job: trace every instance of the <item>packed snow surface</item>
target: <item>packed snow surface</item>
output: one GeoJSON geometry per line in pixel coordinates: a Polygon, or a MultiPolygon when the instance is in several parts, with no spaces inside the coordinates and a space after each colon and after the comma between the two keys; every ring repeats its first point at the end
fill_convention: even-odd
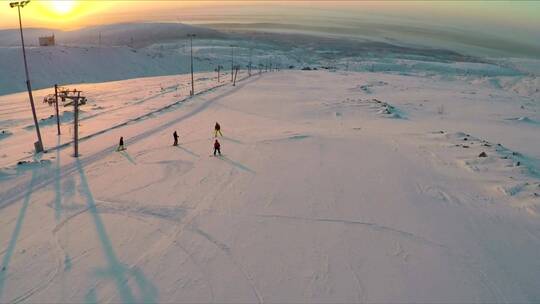
{"type": "MultiPolygon", "coordinates": [[[[272,303],[346,303],[355,302],[402,303],[540,302],[540,248],[539,101],[485,82],[364,72],[286,71],[245,77],[234,87],[227,83],[216,89],[215,74],[196,76],[207,79],[199,95],[186,99],[186,76],[149,78],[99,84],[73,85],[88,93],[89,104],[82,106],[81,134],[80,158],[72,158],[70,117],[63,108],[62,136],[56,137],[56,124],[44,121],[42,128],[48,153],[31,156],[32,144],[35,138],[25,92],[1,97],[0,129],[9,131],[0,138],[0,302],[59,302],[272,303]],[[215,121],[222,125],[222,157],[211,157],[215,121]],[[114,152],[120,135],[126,140],[127,151],[114,152]],[[172,132],[178,130],[181,146],[172,146],[172,132]]],[[[42,103],[37,113],[46,120],[54,111],[42,103]]]]}

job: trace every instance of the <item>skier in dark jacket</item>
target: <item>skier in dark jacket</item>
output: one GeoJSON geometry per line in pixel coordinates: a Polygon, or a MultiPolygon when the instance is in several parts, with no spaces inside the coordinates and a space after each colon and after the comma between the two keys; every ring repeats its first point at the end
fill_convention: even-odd
{"type": "Polygon", "coordinates": [[[174,131],[173,135],[174,141],[173,146],[178,146],[178,139],[179,137],[176,131],[174,131]]]}
{"type": "Polygon", "coordinates": [[[119,145],[118,146],[117,151],[123,151],[127,149],[124,146],[124,140],[122,136],[119,141],[119,145]]]}
{"type": "Polygon", "coordinates": [[[216,122],[214,130],[215,132],[215,137],[217,138],[218,133],[223,137],[222,133],[221,132],[221,128],[219,123],[217,122],[216,122]]]}
{"type": "Polygon", "coordinates": [[[221,155],[220,144],[217,139],[216,139],[214,143],[214,156],[216,156],[216,153],[219,153],[220,157],[221,155]]]}

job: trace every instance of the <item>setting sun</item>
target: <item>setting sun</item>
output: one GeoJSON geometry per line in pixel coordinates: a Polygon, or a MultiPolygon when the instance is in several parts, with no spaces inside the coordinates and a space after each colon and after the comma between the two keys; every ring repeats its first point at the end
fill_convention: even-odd
{"type": "Polygon", "coordinates": [[[72,11],[75,5],[75,1],[67,0],[59,0],[57,1],[51,1],[50,4],[51,8],[55,13],[62,14],[66,14],[72,11]]]}

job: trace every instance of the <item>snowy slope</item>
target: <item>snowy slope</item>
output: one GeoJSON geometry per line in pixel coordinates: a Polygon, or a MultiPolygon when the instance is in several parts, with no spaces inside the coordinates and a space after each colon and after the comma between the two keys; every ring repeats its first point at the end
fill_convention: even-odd
{"type": "MultiPolygon", "coordinates": [[[[152,113],[184,102],[188,99],[191,88],[190,75],[168,76],[136,79],[94,84],[78,84],[69,86],[65,88],[82,90],[82,95],[88,99],[87,104],[80,106],[79,121],[79,133],[82,138],[89,137],[140,119],[145,119],[152,113]]],[[[27,94],[22,93],[0,96],[0,102],[3,106],[0,112],[0,130],[7,132],[0,138],[2,146],[0,161],[0,167],[14,163],[32,152],[28,148],[28,143],[35,141],[36,135],[27,94]]],[[[57,138],[57,123],[54,106],[42,102],[45,96],[54,94],[54,88],[34,91],[36,103],[36,110],[45,147],[53,147],[70,143],[73,138],[73,117],[74,109],[73,105],[63,106],[61,101],[59,110],[62,136],[57,138]]],[[[230,73],[222,72],[219,83],[217,79],[217,74],[211,73],[195,74],[196,92],[198,94],[214,88],[229,84],[230,73]]],[[[239,72],[238,79],[245,77],[246,72],[239,72]]]]}
{"type": "MultiPolygon", "coordinates": [[[[250,77],[237,85],[221,87],[149,116],[82,141],[80,159],[71,158],[71,147],[54,150],[27,164],[6,166],[0,173],[0,268],[0,302],[167,302],[274,303],[307,302],[337,303],[362,302],[406,303],[539,302],[540,202],[538,126],[515,118],[525,116],[538,122],[539,103],[484,83],[376,73],[289,71],[250,77]],[[211,158],[212,126],[218,120],[223,128],[223,158],[211,158]],[[125,136],[128,149],[123,153],[112,152],[119,137],[125,136]],[[181,146],[172,148],[172,130],[179,130],[181,146]]],[[[161,83],[175,83],[169,78],[157,78],[91,86],[93,92],[107,104],[117,90],[142,97],[154,94],[161,83]]],[[[165,93],[163,102],[174,102],[178,97],[165,93]]],[[[139,115],[152,109],[135,106],[139,115]]],[[[116,113],[129,113],[131,107],[122,107],[116,113]]],[[[21,135],[15,134],[3,140],[17,140],[21,135]]],[[[96,116],[93,122],[98,124],[105,116],[96,116]]]]}
{"type": "MultiPolygon", "coordinates": [[[[140,77],[170,75],[185,73],[189,71],[189,59],[185,52],[175,51],[169,54],[166,59],[159,51],[152,51],[138,50],[127,47],[61,47],[35,48],[28,48],[28,59],[33,87],[37,89],[54,86],[54,83],[64,84],[79,83],[89,83],[128,79],[140,77]]],[[[0,93],[5,94],[25,90],[25,79],[20,48],[0,48],[3,58],[0,64],[2,71],[6,71],[0,78],[1,82],[0,93]]],[[[196,58],[197,71],[213,71],[215,62],[196,58]]]]}

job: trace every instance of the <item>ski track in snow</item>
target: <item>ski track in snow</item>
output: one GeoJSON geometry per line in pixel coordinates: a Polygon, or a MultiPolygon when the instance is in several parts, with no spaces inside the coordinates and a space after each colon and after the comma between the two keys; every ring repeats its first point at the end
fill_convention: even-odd
{"type": "Polygon", "coordinates": [[[409,232],[378,224],[374,223],[354,220],[344,219],[320,218],[313,218],[294,216],[285,215],[265,214],[258,214],[254,216],[265,218],[277,219],[286,220],[290,220],[311,222],[322,223],[333,223],[357,226],[365,227],[373,231],[385,233],[390,233],[411,241],[421,244],[441,248],[447,250],[451,250],[446,246],[409,232]]]}
{"type": "Polygon", "coordinates": [[[211,235],[196,227],[190,227],[190,231],[192,231],[200,235],[205,239],[214,245],[227,256],[242,274],[248,283],[251,287],[253,292],[257,299],[258,303],[262,304],[264,302],[263,298],[256,285],[251,275],[247,272],[245,268],[234,256],[232,252],[231,248],[212,237],[211,235]]]}

